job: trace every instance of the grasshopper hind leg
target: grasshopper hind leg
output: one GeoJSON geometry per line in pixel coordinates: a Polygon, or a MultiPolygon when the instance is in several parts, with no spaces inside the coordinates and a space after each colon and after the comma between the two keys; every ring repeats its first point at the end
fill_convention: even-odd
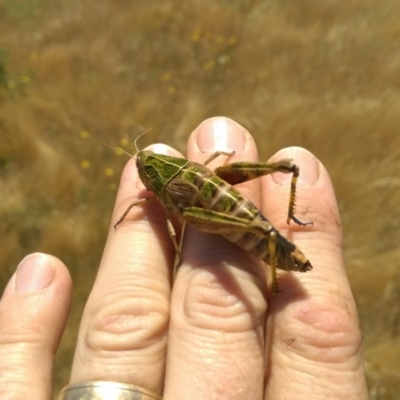
{"type": "MultiPolygon", "coordinates": [[[[291,219],[300,226],[308,225],[312,225],[312,222],[303,222],[294,215],[295,211],[296,186],[299,173],[299,167],[294,163],[292,159],[282,159],[274,162],[236,162],[223,165],[215,169],[214,173],[219,177],[230,184],[234,185],[275,173],[279,172],[287,174],[292,174],[289,203],[287,218],[287,223],[290,224],[291,219]]],[[[230,153],[216,152],[204,163],[206,165],[221,154],[227,155],[231,155],[230,153]]]]}
{"type": "Polygon", "coordinates": [[[269,253],[269,262],[271,269],[272,281],[272,285],[273,297],[277,296],[280,291],[281,291],[279,287],[277,273],[277,236],[276,232],[272,231],[269,235],[268,247],[269,253]]]}
{"type": "Polygon", "coordinates": [[[287,166],[289,167],[287,171],[280,171],[283,172],[291,172],[292,176],[290,188],[290,195],[288,212],[287,219],[287,224],[290,224],[290,221],[292,220],[297,224],[301,226],[313,225],[313,222],[304,222],[299,219],[294,215],[295,213],[296,186],[299,173],[299,167],[291,161],[285,160],[290,162],[291,165],[287,166]]]}

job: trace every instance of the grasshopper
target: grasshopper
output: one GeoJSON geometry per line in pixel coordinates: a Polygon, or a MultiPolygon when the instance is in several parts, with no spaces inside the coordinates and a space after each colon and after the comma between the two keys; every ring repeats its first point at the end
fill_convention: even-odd
{"type": "Polygon", "coordinates": [[[292,173],[287,221],[288,225],[291,220],[300,225],[309,225],[313,222],[302,222],[294,214],[296,183],[299,173],[299,167],[289,158],[270,163],[256,162],[236,162],[223,165],[212,171],[206,166],[220,155],[231,156],[235,154],[221,151],[214,152],[202,165],[185,159],[158,154],[151,151],[139,151],[134,143],[137,151],[136,163],[140,178],[146,188],[154,193],[155,197],[142,199],[132,202],[114,226],[116,228],[124,219],[132,208],[146,201],[156,199],[162,204],[166,211],[168,231],[175,247],[179,261],[175,263],[175,267],[180,263],[182,242],[178,245],[175,232],[170,218],[172,212],[182,215],[184,226],[188,223],[203,232],[223,235],[227,239],[269,264],[272,270],[272,290],[276,295],[279,291],[276,269],[304,272],[312,269],[311,263],[298,247],[280,234],[250,200],[241,194],[233,185],[276,172],[292,173]]]}

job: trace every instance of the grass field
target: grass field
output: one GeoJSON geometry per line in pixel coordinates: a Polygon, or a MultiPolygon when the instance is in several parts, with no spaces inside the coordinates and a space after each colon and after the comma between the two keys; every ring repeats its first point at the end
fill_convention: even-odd
{"type": "Polygon", "coordinates": [[[400,1],[354,0],[350,2],[309,0],[300,2],[293,0],[180,1],[172,0],[145,2],[121,0],[110,2],[91,2],[87,0],[0,0],[0,290],[21,260],[28,252],[41,251],[56,255],[70,267],[75,289],[72,315],[58,355],[55,382],[56,390],[68,380],[76,329],[85,300],[93,283],[105,240],[120,173],[127,159],[102,145],[100,140],[132,152],[133,139],[148,127],[152,130],[141,143],[165,142],[183,151],[188,134],[204,119],[216,115],[226,115],[238,121],[251,131],[259,145],[261,159],[266,159],[283,146],[298,145],[308,148],[325,164],[331,174],[342,213],[348,274],[359,307],[371,399],[397,399],[400,392],[400,190],[400,1]]]}

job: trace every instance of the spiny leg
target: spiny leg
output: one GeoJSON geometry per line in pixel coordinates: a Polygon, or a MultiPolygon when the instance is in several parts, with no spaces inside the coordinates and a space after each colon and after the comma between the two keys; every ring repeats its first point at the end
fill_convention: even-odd
{"type": "Polygon", "coordinates": [[[234,185],[245,182],[277,172],[292,173],[293,160],[289,159],[283,159],[276,162],[250,162],[244,161],[225,164],[216,168],[213,172],[219,177],[232,185],[234,185]]]}
{"type": "Polygon", "coordinates": [[[135,201],[131,203],[123,214],[117,222],[115,223],[114,228],[116,228],[126,217],[129,212],[133,207],[146,202],[156,200],[155,196],[151,198],[145,198],[138,200],[135,201]]]}
{"type": "Polygon", "coordinates": [[[269,235],[268,245],[269,257],[269,263],[271,268],[272,282],[272,289],[274,297],[280,292],[277,275],[277,261],[276,263],[277,257],[276,250],[277,240],[277,236],[276,232],[272,231],[269,235]]]}
{"type": "Polygon", "coordinates": [[[264,176],[277,172],[286,173],[292,173],[292,177],[287,222],[290,223],[290,219],[300,225],[308,225],[313,223],[311,222],[303,222],[294,215],[296,186],[298,175],[299,177],[299,167],[290,159],[282,159],[275,162],[271,162],[267,163],[263,162],[237,162],[226,164],[216,168],[213,172],[219,177],[232,185],[234,185],[264,176]]]}
{"type": "Polygon", "coordinates": [[[299,174],[299,168],[296,164],[292,163],[292,165],[290,169],[289,168],[289,172],[292,172],[292,178],[290,188],[290,193],[288,213],[287,220],[287,224],[290,224],[290,220],[292,220],[300,226],[313,225],[313,222],[304,222],[300,220],[294,215],[295,209],[296,187],[297,181],[299,174]]]}
{"type": "Polygon", "coordinates": [[[294,215],[296,190],[296,185],[299,174],[299,167],[290,159],[283,159],[275,162],[267,163],[258,163],[240,162],[228,164],[217,168],[214,172],[223,179],[232,184],[236,184],[277,172],[286,173],[292,173],[292,178],[290,190],[290,195],[287,222],[289,224],[291,219],[299,225],[308,225],[313,223],[311,222],[303,222],[294,215]]]}

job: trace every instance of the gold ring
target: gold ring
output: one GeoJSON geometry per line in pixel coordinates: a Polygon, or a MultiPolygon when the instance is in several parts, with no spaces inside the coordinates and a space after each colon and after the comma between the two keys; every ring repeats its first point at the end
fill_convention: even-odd
{"type": "Polygon", "coordinates": [[[57,400],[163,400],[160,395],[142,387],[134,385],[110,381],[88,381],[72,384],[67,386],[62,389],[57,400]]]}

